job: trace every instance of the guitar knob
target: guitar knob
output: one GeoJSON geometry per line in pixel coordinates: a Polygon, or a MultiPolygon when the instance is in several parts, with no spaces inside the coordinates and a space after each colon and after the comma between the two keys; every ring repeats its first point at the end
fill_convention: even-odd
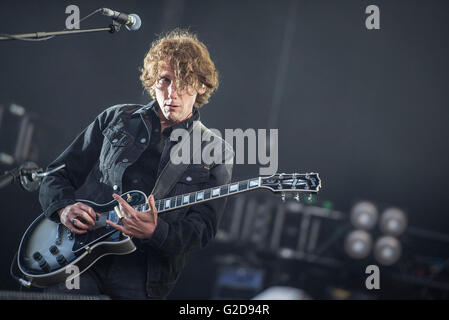
{"type": "Polygon", "coordinates": [[[54,255],[57,255],[59,252],[59,250],[57,246],[53,245],[49,248],[50,253],[54,255]]]}
{"type": "Polygon", "coordinates": [[[58,263],[62,266],[66,265],[67,264],[67,260],[65,258],[61,253],[60,255],[58,255],[56,259],[58,263]]]}
{"type": "Polygon", "coordinates": [[[37,251],[33,253],[33,259],[36,261],[40,261],[42,258],[42,254],[41,256],[40,252],[37,251]]]}
{"type": "Polygon", "coordinates": [[[39,266],[43,271],[48,272],[50,271],[50,267],[45,259],[41,259],[39,262],[39,266]]]}

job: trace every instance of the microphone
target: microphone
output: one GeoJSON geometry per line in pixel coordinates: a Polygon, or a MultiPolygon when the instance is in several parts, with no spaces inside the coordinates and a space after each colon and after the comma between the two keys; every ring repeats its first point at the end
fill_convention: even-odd
{"type": "Polygon", "coordinates": [[[112,17],[113,20],[121,24],[124,24],[127,29],[131,31],[137,31],[141,26],[141,21],[140,17],[136,14],[127,14],[116,11],[106,8],[102,8],[101,13],[106,16],[112,17]]]}
{"type": "Polygon", "coordinates": [[[38,189],[43,178],[51,174],[64,168],[66,164],[63,164],[46,172],[43,172],[43,169],[39,167],[33,162],[24,162],[21,166],[5,172],[0,178],[0,189],[12,183],[20,182],[22,188],[29,192],[34,191],[38,189]]]}

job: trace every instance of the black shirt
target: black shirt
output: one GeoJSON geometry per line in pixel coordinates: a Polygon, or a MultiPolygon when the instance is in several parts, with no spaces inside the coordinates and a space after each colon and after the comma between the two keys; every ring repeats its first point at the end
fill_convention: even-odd
{"type": "MultiPolygon", "coordinates": [[[[170,127],[165,128],[161,135],[161,128],[159,116],[157,111],[159,107],[156,102],[152,107],[146,110],[146,114],[152,125],[151,140],[147,147],[142,153],[135,163],[128,167],[124,173],[122,182],[123,192],[127,192],[133,190],[143,191],[146,195],[150,195],[153,189],[159,172],[169,159],[164,159],[161,164],[161,157],[165,147],[169,150],[170,139],[170,135],[173,130],[179,128],[186,128],[191,125],[193,121],[198,120],[199,114],[196,108],[193,108],[193,112],[191,117],[170,127]]],[[[143,144],[147,136],[147,132],[141,132],[138,138],[143,144]]],[[[142,130],[146,130],[144,127],[142,130]]]]}

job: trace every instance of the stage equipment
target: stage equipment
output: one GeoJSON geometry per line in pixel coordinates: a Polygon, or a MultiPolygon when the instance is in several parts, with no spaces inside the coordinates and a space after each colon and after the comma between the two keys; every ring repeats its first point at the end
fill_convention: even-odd
{"type": "Polygon", "coordinates": [[[350,218],[351,216],[351,222],[357,230],[358,229],[369,230],[374,227],[378,219],[378,211],[376,207],[373,203],[367,201],[363,201],[355,204],[352,208],[350,218]]]}
{"type": "Polygon", "coordinates": [[[102,13],[105,15],[112,17],[112,23],[108,27],[82,30],[69,30],[65,29],[61,31],[51,32],[39,32],[23,34],[6,34],[0,33],[0,40],[13,40],[36,41],[43,41],[48,40],[60,35],[68,35],[84,33],[100,32],[107,31],[110,33],[115,33],[120,31],[122,25],[125,25],[126,29],[131,31],[135,31],[139,29],[141,25],[141,20],[139,16],[135,14],[130,14],[130,15],[122,13],[105,8],[101,8],[94,11],[79,21],[80,22],[88,18],[97,13],[102,13]]]}
{"type": "Polygon", "coordinates": [[[384,236],[376,240],[374,247],[374,254],[375,258],[380,264],[388,266],[393,264],[397,262],[401,255],[401,245],[399,241],[395,238],[390,236],[384,236]]]}
{"type": "Polygon", "coordinates": [[[17,104],[12,103],[8,108],[0,104],[0,145],[2,150],[0,150],[0,163],[7,165],[11,165],[15,163],[20,163],[29,159],[32,138],[34,130],[34,125],[29,114],[27,113],[25,108],[17,104]]]}
{"type": "Polygon", "coordinates": [[[363,230],[355,230],[348,234],[345,241],[345,250],[348,255],[352,258],[357,259],[361,259],[365,258],[370,254],[372,247],[372,236],[367,232],[363,230]]]}
{"type": "Polygon", "coordinates": [[[264,276],[264,272],[262,269],[238,266],[224,266],[219,268],[216,282],[215,282],[212,295],[212,299],[249,299],[254,296],[263,289],[264,276]]]}
{"type": "Polygon", "coordinates": [[[31,292],[9,291],[0,291],[0,300],[110,300],[110,297],[103,295],[88,295],[66,294],[47,293],[37,292],[31,292]]]}
{"type": "Polygon", "coordinates": [[[380,220],[380,228],[382,232],[386,235],[397,236],[401,235],[405,230],[407,226],[407,218],[405,214],[401,209],[392,207],[386,209],[382,214],[380,220]]]}
{"type": "Polygon", "coordinates": [[[137,31],[141,26],[141,21],[140,17],[136,14],[127,14],[116,11],[106,8],[102,8],[101,11],[102,14],[112,18],[115,21],[120,24],[124,25],[127,30],[133,31],[137,31]]]}
{"type": "Polygon", "coordinates": [[[5,172],[3,176],[0,176],[0,189],[12,183],[19,182],[22,188],[27,191],[34,191],[38,189],[42,178],[50,174],[60,170],[65,167],[65,164],[59,166],[49,171],[45,172],[33,162],[25,162],[21,166],[5,172]]]}
{"type": "Polygon", "coordinates": [[[291,287],[279,286],[274,286],[266,289],[255,296],[251,300],[313,300],[307,293],[300,289],[291,287]]]}

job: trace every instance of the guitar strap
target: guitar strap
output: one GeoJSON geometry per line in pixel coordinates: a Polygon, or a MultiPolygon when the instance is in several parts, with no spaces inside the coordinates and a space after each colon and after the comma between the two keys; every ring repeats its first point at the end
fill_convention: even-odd
{"type": "MultiPolygon", "coordinates": [[[[179,180],[179,179],[188,167],[190,163],[193,163],[193,155],[199,153],[201,154],[201,148],[203,142],[196,144],[192,145],[197,148],[191,148],[190,158],[190,162],[188,164],[182,163],[178,164],[174,164],[170,159],[161,172],[156,182],[152,192],[151,192],[156,200],[159,199],[163,199],[172,189],[179,180]]],[[[193,125],[191,130],[185,131],[181,141],[172,147],[171,153],[176,154],[180,151],[185,142],[189,143],[192,139],[193,132],[196,130],[201,130],[201,135],[208,131],[204,125],[199,121],[194,121],[193,125]],[[190,138],[187,137],[188,134],[190,138]]]]}

